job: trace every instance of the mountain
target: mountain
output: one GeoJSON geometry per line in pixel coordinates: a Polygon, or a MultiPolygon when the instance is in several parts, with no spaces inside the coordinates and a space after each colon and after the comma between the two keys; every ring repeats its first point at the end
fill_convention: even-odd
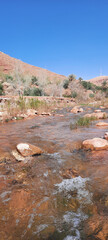
{"type": "Polygon", "coordinates": [[[108,85],[108,76],[100,76],[89,80],[89,82],[93,83],[94,84],[99,86],[102,85],[103,82],[106,81],[108,85]]]}
{"type": "Polygon", "coordinates": [[[24,76],[26,75],[35,76],[41,80],[42,77],[43,79],[43,75],[44,76],[49,79],[47,80],[56,81],[61,80],[61,81],[65,79],[66,77],[62,75],[57,74],[42,68],[30,65],[30,64],[25,63],[6,54],[2,52],[0,52],[0,72],[4,73],[5,74],[9,74],[11,75],[15,74],[16,71],[20,71],[20,73],[24,76]]]}

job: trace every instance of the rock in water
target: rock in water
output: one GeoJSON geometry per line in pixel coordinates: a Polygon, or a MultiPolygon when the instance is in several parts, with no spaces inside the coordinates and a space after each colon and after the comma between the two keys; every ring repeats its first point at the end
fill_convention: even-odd
{"type": "Polygon", "coordinates": [[[108,149],[108,141],[104,139],[98,138],[92,138],[94,139],[90,139],[83,141],[83,147],[86,149],[97,150],[101,150],[108,149]]]}
{"type": "Polygon", "coordinates": [[[16,148],[17,148],[18,152],[24,157],[35,155],[39,155],[42,154],[43,151],[38,147],[27,143],[22,143],[18,144],[16,148]]]}
{"type": "Polygon", "coordinates": [[[76,113],[74,114],[81,112],[83,112],[83,108],[81,108],[77,106],[73,107],[73,109],[71,111],[71,113],[76,113]]]}
{"type": "Polygon", "coordinates": [[[12,153],[12,154],[15,158],[17,161],[24,161],[25,159],[17,150],[13,150],[12,153]]]}
{"type": "Polygon", "coordinates": [[[94,117],[98,119],[103,119],[107,118],[107,113],[105,112],[93,112],[95,113],[87,114],[83,117],[94,117]]]}
{"type": "Polygon", "coordinates": [[[104,136],[107,141],[108,139],[108,131],[107,133],[106,131],[104,136]]]}
{"type": "Polygon", "coordinates": [[[99,122],[95,125],[100,127],[103,126],[108,126],[108,123],[106,122],[99,122]]]}

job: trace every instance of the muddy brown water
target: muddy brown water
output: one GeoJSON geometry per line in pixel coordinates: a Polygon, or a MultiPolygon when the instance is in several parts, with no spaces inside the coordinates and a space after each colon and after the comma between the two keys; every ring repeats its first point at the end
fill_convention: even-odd
{"type": "Polygon", "coordinates": [[[89,127],[81,127],[71,130],[70,127],[70,123],[74,123],[81,114],[74,115],[63,109],[58,115],[45,117],[36,117],[28,120],[12,122],[0,125],[0,196],[0,240],[20,240],[18,239],[27,240],[54,240],[58,239],[63,240],[108,239],[108,151],[85,151],[81,149],[81,145],[82,141],[88,138],[99,137],[103,137],[105,132],[107,131],[107,128],[100,128],[96,127],[96,121],[92,123],[89,127]],[[11,152],[19,142],[27,142],[39,146],[44,150],[44,154],[30,158],[27,163],[18,162],[12,157],[11,152]],[[73,169],[77,171],[78,176],[70,179],[66,178],[64,180],[63,175],[67,169],[73,169]]]}

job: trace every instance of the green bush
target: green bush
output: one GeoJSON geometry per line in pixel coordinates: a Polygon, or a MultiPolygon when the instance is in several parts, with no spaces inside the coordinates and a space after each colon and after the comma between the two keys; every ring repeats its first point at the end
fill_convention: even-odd
{"type": "Polygon", "coordinates": [[[42,96],[42,90],[38,88],[30,88],[32,89],[29,88],[27,89],[25,89],[24,92],[24,96],[42,96]]]}
{"type": "Polygon", "coordinates": [[[86,89],[89,90],[93,90],[93,86],[91,82],[85,81],[81,81],[82,86],[86,89]]]}
{"type": "Polygon", "coordinates": [[[71,81],[76,80],[76,76],[74,74],[70,74],[68,77],[69,81],[71,81]]]}
{"type": "Polygon", "coordinates": [[[4,92],[3,87],[2,83],[0,83],[0,84],[0,96],[3,95],[3,90],[4,92]]]}
{"type": "Polygon", "coordinates": [[[83,126],[81,127],[85,126],[89,126],[91,122],[97,120],[97,118],[92,116],[93,117],[80,117],[77,122],[73,124],[71,122],[70,125],[70,130],[77,129],[79,125],[80,127],[83,126]]]}
{"type": "Polygon", "coordinates": [[[72,92],[71,96],[72,98],[76,98],[77,96],[77,92],[72,92]]]}
{"type": "Polygon", "coordinates": [[[36,76],[32,76],[31,80],[33,85],[39,86],[37,85],[39,85],[38,82],[38,78],[36,76]]]}
{"type": "Polygon", "coordinates": [[[83,78],[79,77],[78,79],[79,81],[83,81],[83,78]]]}
{"type": "Polygon", "coordinates": [[[94,98],[94,94],[90,93],[89,96],[90,98],[94,98]]]}
{"type": "Polygon", "coordinates": [[[76,124],[78,126],[88,126],[92,121],[97,120],[97,118],[92,116],[93,117],[83,117],[79,118],[76,124]]]}
{"type": "Polygon", "coordinates": [[[13,81],[13,77],[11,75],[7,75],[7,73],[5,77],[6,81],[10,80],[13,81]]]}
{"type": "Polygon", "coordinates": [[[63,88],[66,89],[67,89],[69,85],[69,80],[67,78],[65,81],[64,79],[63,88]]]}

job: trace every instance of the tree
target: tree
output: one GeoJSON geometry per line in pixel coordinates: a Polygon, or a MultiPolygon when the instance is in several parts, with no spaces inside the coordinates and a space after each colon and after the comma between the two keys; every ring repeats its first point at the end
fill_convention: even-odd
{"type": "Polygon", "coordinates": [[[63,88],[66,89],[67,89],[69,85],[69,80],[67,78],[65,81],[64,79],[63,88]]]}
{"type": "Polygon", "coordinates": [[[83,78],[79,77],[78,79],[79,81],[83,81],[83,78]]]}
{"type": "Polygon", "coordinates": [[[74,74],[70,74],[68,77],[69,81],[71,81],[76,80],[76,76],[74,74]]]}
{"type": "Polygon", "coordinates": [[[39,85],[38,82],[38,78],[36,76],[32,76],[31,81],[33,82],[31,83],[37,86],[39,85]]]}
{"type": "Polygon", "coordinates": [[[3,95],[3,86],[1,82],[0,85],[0,96],[3,95]]]}

